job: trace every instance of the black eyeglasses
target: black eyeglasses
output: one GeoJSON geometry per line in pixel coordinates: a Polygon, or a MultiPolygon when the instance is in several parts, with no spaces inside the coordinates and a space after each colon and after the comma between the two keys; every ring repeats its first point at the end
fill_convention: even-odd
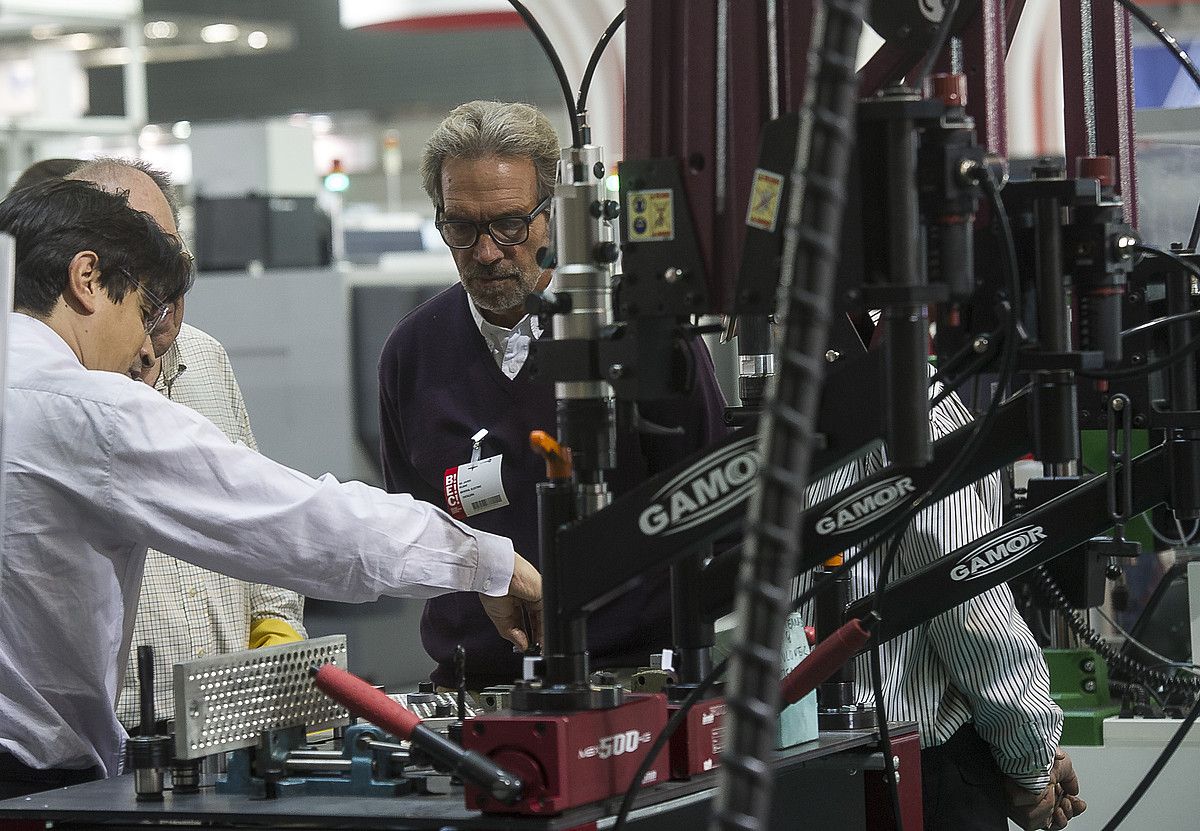
{"type": "Polygon", "coordinates": [[[149,303],[149,308],[144,302],[140,310],[143,320],[145,335],[150,335],[166,318],[171,308],[171,304],[165,302],[139,282],[126,268],[120,268],[121,273],[140,291],[143,298],[149,303]]]}
{"type": "Polygon", "coordinates": [[[549,207],[551,197],[546,197],[527,215],[501,217],[485,222],[477,222],[466,220],[436,220],[435,226],[448,246],[455,249],[468,249],[474,246],[480,235],[486,233],[500,246],[515,246],[523,243],[528,239],[530,225],[535,218],[549,207]]]}

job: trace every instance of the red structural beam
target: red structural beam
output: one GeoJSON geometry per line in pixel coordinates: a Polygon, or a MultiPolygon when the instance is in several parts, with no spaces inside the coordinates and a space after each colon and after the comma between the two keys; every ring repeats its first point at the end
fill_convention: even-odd
{"type": "Polygon", "coordinates": [[[1116,189],[1123,197],[1126,221],[1137,226],[1137,184],[1134,154],[1134,136],[1132,60],[1129,14],[1111,0],[1090,0],[1092,55],[1090,65],[1085,66],[1082,3],[1062,3],[1060,7],[1063,47],[1065,147],[1069,174],[1074,173],[1075,160],[1088,155],[1107,155],[1117,159],[1117,178],[1116,189]],[[1084,82],[1087,71],[1093,76],[1092,113],[1087,110],[1088,97],[1084,82]],[[1088,135],[1094,131],[1094,146],[1088,135]]]}

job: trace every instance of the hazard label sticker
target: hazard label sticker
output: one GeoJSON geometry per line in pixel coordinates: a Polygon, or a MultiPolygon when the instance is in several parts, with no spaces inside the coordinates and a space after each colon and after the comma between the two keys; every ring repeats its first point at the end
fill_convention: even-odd
{"type": "Polygon", "coordinates": [[[628,219],[629,242],[658,241],[669,241],[674,239],[673,201],[673,191],[669,189],[629,191],[626,217],[628,219]]]}
{"type": "Polygon", "coordinates": [[[774,232],[777,222],[783,185],[783,176],[760,168],[756,169],[751,194],[746,222],[749,226],[769,232],[774,232]]]}

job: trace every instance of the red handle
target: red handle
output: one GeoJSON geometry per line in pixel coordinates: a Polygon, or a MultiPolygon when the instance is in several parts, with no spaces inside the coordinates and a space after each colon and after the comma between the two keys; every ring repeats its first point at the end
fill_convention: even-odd
{"type": "Polygon", "coordinates": [[[419,717],[361,679],[331,663],[326,663],[316,670],[314,677],[315,685],[331,698],[345,706],[354,714],[367,720],[401,739],[409,739],[414,729],[421,721],[419,717]]]}
{"type": "Polygon", "coordinates": [[[781,682],[781,696],[785,704],[795,703],[825,681],[840,667],[860,651],[870,638],[870,632],[858,618],[849,621],[815,647],[781,682]]]}

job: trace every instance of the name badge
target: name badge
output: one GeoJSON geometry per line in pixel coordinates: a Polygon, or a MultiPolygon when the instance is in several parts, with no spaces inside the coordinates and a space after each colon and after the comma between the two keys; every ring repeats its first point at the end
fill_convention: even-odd
{"type": "Polygon", "coordinates": [[[460,520],[506,506],[510,504],[503,487],[501,471],[502,455],[498,455],[445,470],[444,493],[447,508],[452,516],[460,520]]]}

